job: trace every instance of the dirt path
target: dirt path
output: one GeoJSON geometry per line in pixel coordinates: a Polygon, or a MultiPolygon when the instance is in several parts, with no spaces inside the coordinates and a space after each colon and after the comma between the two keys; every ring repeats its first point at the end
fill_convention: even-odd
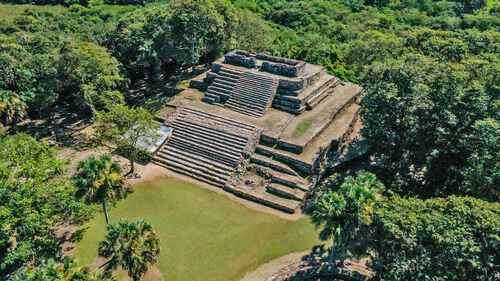
{"type": "Polygon", "coordinates": [[[277,273],[283,268],[291,264],[297,263],[301,261],[304,256],[310,253],[310,251],[304,251],[302,252],[297,252],[293,253],[280,257],[260,266],[254,271],[246,274],[241,281],[269,281],[273,280],[273,276],[277,273]]]}

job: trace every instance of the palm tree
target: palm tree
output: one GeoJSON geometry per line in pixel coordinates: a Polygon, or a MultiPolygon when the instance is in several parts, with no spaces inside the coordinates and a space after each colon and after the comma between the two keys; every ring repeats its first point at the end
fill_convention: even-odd
{"type": "Polygon", "coordinates": [[[84,197],[89,202],[101,202],[105,216],[106,222],[109,225],[109,216],[107,208],[107,201],[111,201],[122,198],[126,195],[127,192],[121,172],[120,166],[107,155],[104,155],[99,158],[91,157],[81,162],[78,167],[77,173],[74,177],[74,181],[77,188],[77,196],[84,197]]]}
{"type": "Polygon", "coordinates": [[[367,224],[371,214],[373,205],[384,188],[383,184],[372,174],[368,172],[359,172],[356,177],[348,176],[339,187],[332,189],[331,188],[314,199],[308,210],[313,223],[318,227],[322,227],[320,234],[320,239],[325,241],[330,239],[333,241],[329,258],[329,262],[334,263],[338,261],[342,262],[346,258],[347,248],[349,243],[357,239],[358,233],[363,224],[367,224]]]}
{"type": "Polygon", "coordinates": [[[133,281],[139,281],[151,265],[156,263],[160,252],[159,239],[157,235],[150,224],[142,220],[134,222],[129,222],[123,221],[113,224],[107,226],[107,232],[104,240],[100,242],[98,250],[100,255],[108,259],[107,263],[103,265],[107,271],[114,270],[119,266],[126,270],[133,281]]]}

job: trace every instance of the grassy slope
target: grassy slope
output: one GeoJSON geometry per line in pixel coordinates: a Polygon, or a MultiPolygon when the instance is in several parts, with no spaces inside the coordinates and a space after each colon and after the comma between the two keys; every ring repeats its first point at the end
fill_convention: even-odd
{"type": "MultiPolygon", "coordinates": [[[[10,23],[18,16],[28,9],[33,10],[39,12],[51,12],[59,14],[62,14],[66,12],[68,8],[61,5],[41,5],[19,4],[14,4],[0,3],[0,23],[10,23]]],[[[127,5],[111,5],[99,4],[98,8],[109,12],[113,14],[123,14],[127,12],[132,11],[135,9],[141,8],[141,6],[127,5]]],[[[149,5],[158,5],[157,3],[149,5]]]]}
{"type": "MultiPolygon", "coordinates": [[[[309,222],[305,219],[294,222],[285,220],[249,209],[219,194],[188,183],[169,178],[137,186],[133,194],[110,211],[113,222],[121,218],[133,219],[143,218],[151,222],[160,235],[162,248],[159,266],[166,280],[218,280],[238,280],[247,272],[268,261],[291,252],[309,249],[316,243],[317,233],[309,222]]],[[[100,215],[91,222],[87,231],[77,249],[77,256],[83,264],[90,264],[96,255],[97,244],[104,236],[104,217],[100,215]]]]}
{"type": "Polygon", "coordinates": [[[33,5],[25,4],[27,5],[12,4],[8,4],[0,3],[0,21],[4,21],[9,24],[15,17],[20,15],[27,9],[33,9],[37,11],[43,12],[48,11],[57,12],[61,12],[65,9],[63,6],[55,5],[33,5]]]}

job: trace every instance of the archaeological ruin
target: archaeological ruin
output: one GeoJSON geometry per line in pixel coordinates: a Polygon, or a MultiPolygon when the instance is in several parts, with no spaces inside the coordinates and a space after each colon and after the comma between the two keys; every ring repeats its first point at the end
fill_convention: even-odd
{"type": "Polygon", "coordinates": [[[359,101],[362,89],[354,84],[342,81],[326,72],[322,66],[314,65],[301,61],[236,50],[229,53],[212,64],[209,71],[191,80],[189,88],[176,95],[164,111],[165,125],[172,128],[172,133],[155,153],[154,162],[173,171],[224,189],[239,196],[288,213],[293,213],[299,210],[309,191],[314,188],[324,168],[327,155],[341,161],[343,148],[359,134],[360,123],[358,119],[359,101]]]}

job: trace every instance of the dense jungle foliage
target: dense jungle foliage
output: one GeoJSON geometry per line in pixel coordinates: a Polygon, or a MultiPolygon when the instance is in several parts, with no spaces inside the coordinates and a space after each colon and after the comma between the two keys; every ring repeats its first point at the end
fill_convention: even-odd
{"type": "MultiPolygon", "coordinates": [[[[139,90],[179,80],[195,66],[208,63],[225,52],[235,48],[269,53],[323,65],[331,74],[362,85],[367,92],[362,102],[363,137],[369,142],[371,157],[370,170],[385,188],[379,197],[366,187],[366,177],[349,176],[346,182],[339,176],[326,180],[311,201],[331,199],[330,205],[312,204],[325,212],[356,210],[358,216],[318,214],[317,225],[342,229],[352,242],[373,239],[360,254],[370,254],[377,280],[498,280],[500,264],[500,211],[499,197],[500,177],[499,106],[500,76],[500,2],[492,0],[238,0],[106,1],[35,1],[33,5],[20,5],[26,1],[8,1],[0,3],[0,127],[9,127],[9,134],[15,134],[17,125],[29,119],[50,117],[55,107],[61,107],[83,119],[89,119],[113,105],[139,106],[141,101],[155,98],[150,91],[139,90]]],[[[89,206],[74,197],[75,188],[64,172],[64,164],[56,159],[54,150],[25,135],[0,137],[0,279],[7,276],[13,280],[37,280],[38,276],[53,275],[55,280],[99,280],[103,278],[62,263],[61,249],[53,233],[53,227],[65,221],[81,221],[88,218],[89,206]]],[[[345,257],[360,253],[358,249],[345,251],[345,257]]]]}

